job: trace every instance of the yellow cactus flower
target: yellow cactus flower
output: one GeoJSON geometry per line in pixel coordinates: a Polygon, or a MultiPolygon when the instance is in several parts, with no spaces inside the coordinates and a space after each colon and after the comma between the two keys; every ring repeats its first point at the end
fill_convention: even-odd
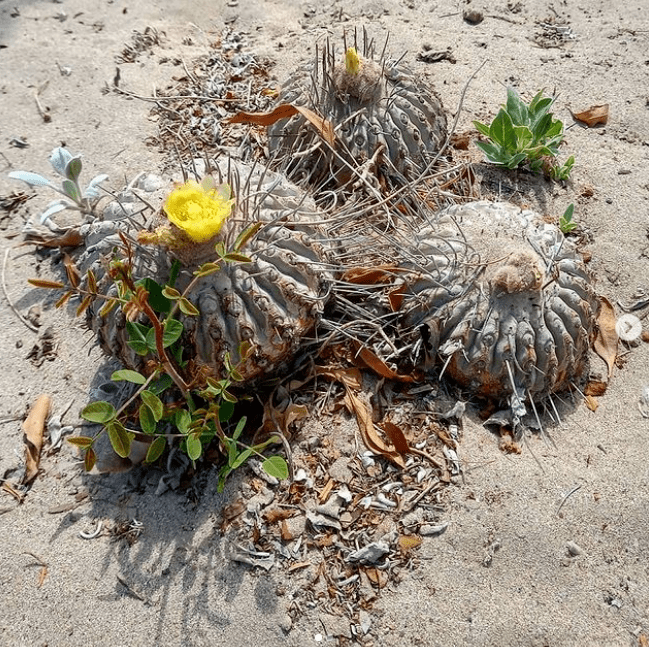
{"type": "Polygon", "coordinates": [[[362,62],[357,50],[355,47],[349,47],[346,52],[345,56],[345,60],[346,70],[348,74],[357,75],[360,71],[362,62]]]}
{"type": "Polygon", "coordinates": [[[170,222],[183,231],[193,241],[199,243],[207,242],[218,234],[226,218],[230,215],[234,201],[230,196],[230,189],[228,185],[215,186],[212,178],[206,177],[200,185],[193,181],[189,181],[173,191],[168,197],[163,208],[170,222]]]}

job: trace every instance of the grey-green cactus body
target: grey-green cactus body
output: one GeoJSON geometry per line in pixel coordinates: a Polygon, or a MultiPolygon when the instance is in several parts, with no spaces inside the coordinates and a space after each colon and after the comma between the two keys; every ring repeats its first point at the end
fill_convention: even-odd
{"type": "Polygon", "coordinates": [[[446,139],[446,117],[439,97],[400,63],[388,59],[373,60],[367,53],[363,56],[360,71],[353,73],[345,69],[344,52],[339,53],[327,44],[321,57],[304,65],[290,77],[282,89],[279,101],[308,108],[330,122],[336,132],[336,142],[333,149],[323,140],[315,127],[300,113],[287,121],[281,121],[269,128],[269,149],[282,171],[295,182],[316,187],[336,188],[351,186],[358,181],[358,170],[378,152],[373,174],[381,176],[394,185],[417,177],[434,158],[446,139]]]}
{"type": "Polygon", "coordinates": [[[595,335],[599,301],[592,285],[592,278],[581,256],[556,226],[542,221],[538,215],[505,203],[478,202],[450,207],[444,215],[454,221],[480,257],[480,274],[471,281],[461,285],[462,291],[458,297],[422,316],[418,312],[419,322],[428,328],[427,334],[434,342],[431,349],[451,377],[477,395],[503,400],[512,395],[522,398],[547,395],[567,388],[583,375],[588,365],[589,351],[595,335]]]}
{"type": "MultiPolygon", "coordinates": [[[[304,337],[314,329],[323,310],[330,285],[331,274],[327,267],[327,250],[318,240],[315,220],[321,217],[312,202],[300,191],[280,176],[236,164],[230,175],[236,175],[236,179],[225,177],[235,188],[236,209],[218,236],[228,246],[246,226],[259,219],[265,224],[243,250],[252,262],[222,263],[220,271],[200,279],[187,296],[199,311],[199,316],[182,316],[184,357],[207,367],[214,377],[223,377],[226,353],[236,365],[239,345],[244,341],[250,341],[254,349],[239,372],[247,382],[267,375],[296,353],[304,337]]],[[[192,272],[202,263],[217,260],[213,242],[209,245],[196,246],[174,254],[165,248],[134,244],[133,280],[150,277],[163,286],[168,281],[174,257],[180,256],[182,262],[175,286],[181,293],[193,278],[192,272]]],[[[122,246],[115,230],[135,234],[134,229],[125,221],[95,223],[87,227],[86,240],[92,242],[78,262],[82,272],[92,268],[102,283],[108,284],[106,269],[113,249],[122,246]]],[[[120,308],[102,317],[94,310],[89,317],[89,323],[107,353],[120,359],[126,367],[140,368],[145,360],[129,346],[125,317],[120,308]]],[[[115,285],[108,294],[115,296],[115,285]]]]}

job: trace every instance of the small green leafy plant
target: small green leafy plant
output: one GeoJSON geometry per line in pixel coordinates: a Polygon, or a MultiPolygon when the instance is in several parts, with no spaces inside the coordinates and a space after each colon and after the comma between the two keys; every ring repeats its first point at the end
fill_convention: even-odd
{"type": "Polygon", "coordinates": [[[579,225],[572,220],[574,211],[574,205],[572,202],[567,208],[563,215],[560,219],[559,223],[559,227],[563,234],[567,234],[573,232],[579,225]]]}
{"type": "Polygon", "coordinates": [[[41,216],[41,224],[45,224],[53,228],[51,216],[65,209],[74,209],[86,214],[92,213],[95,204],[101,196],[99,190],[99,185],[109,177],[105,173],[95,176],[83,190],[78,180],[82,170],[81,157],[72,155],[66,148],[58,147],[52,151],[49,161],[55,172],[63,178],[60,187],[46,178],[36,173],[21,171],[15,171],[8,174],[10,178],[22,181],[31,186],[36,187],[47,186],[65,197],[51,202],[41,216]]]}
{"type": "Polygon", "coordinates": [[[555,180],[567,180],[575,161],[573,156],[569,157],[563,165],[558,164],[559,147],[564,137],[564,127],[561,121],[554,118],[550,110],[556,98],[546,97],[540,91],[527,106],[514,89],[508,87],[506,104],[500,109],[490,126],[476,121],[472,122],[480,133],[490,140],[486,142],[475,142],[483,152],[489,162],[511,169],[527,164],[532,172],[542,171],[555,180]]]}

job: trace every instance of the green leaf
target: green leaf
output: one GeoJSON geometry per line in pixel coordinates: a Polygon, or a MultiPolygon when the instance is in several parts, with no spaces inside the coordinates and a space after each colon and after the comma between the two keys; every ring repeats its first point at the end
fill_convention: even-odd
{"type": "Polygon", "coordinates": [[[71,444],[84,449],[91,447],[95,439],[89,437],[81,436],[75,437],[68,437],[66,440],[71,444]]]}
{"type": "Polygon", "coordinates": [[[149,351],[149,347],[147,343],[147,335],[152,328],[136,322],[130,322],[126,321],[126,327],[129,338],[127,344],[139,355],[147,355],[149,351]]]}
{"type": "Polygon", "coordinates": [[[78,157],[72,157],[68,162],[65,168],[65,173],[68,179],[76,183],[82,170],[82,160],[78,157]]]}
{"type": "Polygon", "coordinates": [[[488,126],[477,121],[473,121],[473,124],[476,129],[483,135],[487,137],[490,137],[490,131],[489,126],[488,126]]]}
{"type": "Polygon", "coordinates": [[[151,444],[147,452],[145,460],[146,463],[153,463],[161,456],[165,449],[166,445],[166,440],[163,436],[158,436],[151,444]]]}
{"type": "Polygon", "coordinates": [[[547,114],[555,99],[549,97],[539,98],[542,93],[538,93],[533,100],[530,105],[529,110],[533,120],[547,114]]]}
{"type": "Polygon", "coordinates": [[[174,287],[181,267],[180,263],[176,258],[173,262],[170,270],[169,279],[167,283],[169,287],[174,287]]]}
{"type": "Polygon", "coordinates": [[[119,421],[114,421],[106,426],[111,444],[115,452],[122,458],[127,458],[130,453],[131,443],[134,437],[133,433],[126,430],[124,426],[119,421]]]}
{"type": "Polygon", "coordinates": [[[151,391],[145,390],[140,393],[140,397],[143,403],[149,407],[156,422],[160,421],[162,419],[164,412],[164,406],[161,400],[154,394],[151,391]]]}
{"type": "Polygon", "coordinates": [[[492,140],[500,145],[507,150],[514,150],[516,145],[516,139],[511,118],[504,109],[501,109],[492,123],[490,127],[490,136],[492,140]]]}
{"type": "Polygon", "coordinates": [[[533,140],[533,135],[531,130],[526,126],[515,126],[514,130],[517,142],[516,148],[517,152],[524,152],[533,140]]]}
{"type": "Polygon", "coordinates": [[[190,413],[185,409],[180,409],[175,412],[174,418],[174,422],[179,431],[183,434],[187,434],[189,432],[191,421],[192,421],[190,413]]]}
{"type": "Polygon", "coordinates": [[[249,241],[259,230],[263,224],[262,222],[258,222],[248,227],[238,235],[236,239],[233,247],[233,251],[237,252],[244,248],[244,247],[249,241]]]}
{"type": "Polygon", "coordinates": [[[238,401],[236,397],[225,389],[223,389],[221,393],[222,394],[220,394],[224,401],[232,403],[236,403],[238,401]]]}
{"type": "Polygon", "coordinates": [[[168,299],[172,300],[176,300],[181,297],[181,293],[176,289],[169,286],[165,286],[162,290],[162,295],[168,299]]]}
{"type": "Polygon", "coordinates": [[[171,377],[167,374],[163,374],[160,378],[150,383],[148,390],[155,394],[159,396],[161,394],[173,385],[173,381],[171,377]]]}
{"type": "Polygon", "coordinates": [[[244,415],[239,421],[232,436],[234,440],[238,440],[245,427],[247,420],[247,419],[244,415]]]}
{"type": "Polygon", "coordinates": [[[165,322],[163,336],[163,347],[166,348],[170,346],[180,338],[184,329],[183,325],[179,320],[172,319],[165,322]]]}
{"type": "Polygon", "coordinates": [[[143,432],[149,435],[153,435],[156,430],[157,422],[155,419],[152,409],[146,404],[141,404],[138,412],[140,425],[143,432]]]}
{"type": "Polygon", "coordinates": [[[91,446],[86,452],[84,459],[84,468],[87,472],[91,471],[96,463],[96,454],[93,448],[91,446]]]}
{"type": "Polygon", "coordinates": [[[516,168],[528,157],[524,151],[513,156],[508,160],[506,164],[507,168],[512,169],[516,168]]]}
{"type": "Polygon", "coordinates": [[[113,420],[117,412],[111,403],[103,401],[98,401],[88,405],[82,410],[80,414],[82,418],[91,422],[105,424],[113,420]]]}
{"type": "Polygon", "coordinates": [[[551,139],[556,138],[558,139],[557,144],[561,141],[563,133],[563,123],[559,120],[556,119],[551,122],[549,126],[543,135],[543,139],[551,139]]]}
{"type": "Polygon", "coordinates": [[[66,179],[62,180],[62,188],[65,194],[76,203],[80,202],[81,197],[78,191],[77,187],[73,181],[66,179]]]}
{"type": "Polygon", "coordinates": [[[203,448],[200,438],[200,432],[190,434],[187,438],[186,444],[187,450],[187,454],[192,461],[196,460],[201,456],[203,448]]]}
{"type": "Polygon", "coordinates": [[[146,341],[147,351],[156,354],[157,352],[156,335],[155,330],[152,326],[148,331],[146,337],[146,341]]]}
{"type": "Polygon", "coordinates": [[[187,299],[184,297],[179,298],[179,307],[181,311],[185,314],[189,316],[198,316],[200,313],[198,309],[187,299]]]}
{"type": "Polygon", "coordinates": [[[237,447],[237,443],[232,439],[226,437],[222,440],[227,444],[228,456],[228,465],[232,466],[238,455],[237,447]]]}
{"type": "Polygon", "coordinates": [[[514,125],[525,126],[529,125],[530,121],[527,107],[518,94],[513,88],[509,87],[507,90],[507,95],[506,110],[514,125]]]}
{"type": "Polygon", "coordinates": [[[562,217],[566,222],[570,222],[572,219],[574,211],[574,203],[571,203],[567,208],[564,213],[562,217]]]}
{"type": "Polygon", "coordinates": [[[204,277],[210,275],[219,271],[220,269],[220,265],[216,263],[209,262],[203,264],[196,270],[192,273],[196,276],[204,277]]]}
{"type": "Polygon", "coordinates": [[[549,128],[552,122],[552,114],[546,114],[537,121],[532,123],[532,133],[533,133],[535,142],[541,142],[545,137],[545,133],[549,128]]]}
{"type": "Polygon", "coordinates": [[[262,463],[262,467],[267,474],[281,480],[287,479],[289,475],[288,465],[283,457],[279,456],[272,456],[265,459],[262,463]]]}
{"type": "Polygon", "coordinates": [[[227,251],[223,242],[221,241],[220,241],[215,244],[215,251],[217,255],[221,258],[222,258],[226,255],[227,251]]]}
{"type": "Polygon", "coordinates": [[[154,280],[149,277],[147,277],[136,282],[135,285],[144,287],[148,293],[148,301],[153,310],[159,313],[165,314],[169,312],[172,305],[169,299],[164,296],[162,286],[154,280]]]}
{"type": "Polygon", "coordinates": [[[219,405],[219,421],[224,422],[229,421],[234,413],[235,403],[224,401],[219,405]]]}
{"type": "Polygon", "coordinates": [[[238,455],[234,461],[229,463],[232,470],[238,469],[253,453],[252,449],[246,449],[238,455]]]}
{"type": "Polygon", "coordinates": [[[510,156],[499,147],[489,142],[475,142],[478,147],[484,152],[488,161],[497,164],[506,164],[510,156]]]}
{"type": "Polygon", "coordinates": [[[114,372],[111,376],[111,380],[116,381],[126,381],[137,384],[145,384],[146,380],[145,376],[136,371],[127,369],[123,369],[114,372]]]}
{"type": "Polygon", "coordinates": [[[235,252],[230,252],[223,256],[223,260],[230,262],[248,263],[253,262],[251,258],[245,255],[235,252]]]}

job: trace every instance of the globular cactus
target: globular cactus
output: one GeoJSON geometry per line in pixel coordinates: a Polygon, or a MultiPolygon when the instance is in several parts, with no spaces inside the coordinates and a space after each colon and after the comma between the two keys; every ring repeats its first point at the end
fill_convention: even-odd
{"type": "Polygon", "coordinates": [[[374,59],[374,48],[365,35],[361,53],[356,47],[349,47],[343,55],[327,43],[320,57],[317,52],[314,61],[304,64],[291,76],[282,89],[279,101],[307,108],[329,121],[335,130],[336,140],[333,150],[301,113],[269,127],[269,152],[278,161],[277,167],[296,183],[319,188],[337,189],[358,185],[366,162],[372,165],[370,177],[398,185],[419,176],[439,151],[447,137],[447,120],[439,97],[398,61],[386,58],[384,53],[374,59]]]}
{"type": "MultiPolygon", "coordinates": [[[[93,223],[84,230],[88,247],[77,262],[82,274],[92,269],[100,285],[110,283],[107,278],[108,265],[114,249],[123,246],[116,232],[121,231],[133,239],[134,256],[132,272],[135,280],[150,277],[163,286],[168,279],[174,258],[180,259],[181,267],[174,287],[181,292],[188,284],[196,267],[208,261],[219,262],[213,247],[216,241],[223,241],[227,250],[246,227],[259,220],[263,225],[242,250],[252,262],[221,263],[220,271],[200,279],[187,296],[200,312],[197,316],[182,316],[184,357],[203,367],[214,377],[224,377],[225,355],[229,354],[234,365],[240,360],[237,354],[240,342],[249,341],[254,349],[239,371],[246,382],[261,377],[292,358],[304,337],[313,330],[323,309],[331,277],[326,267],[327,251],[319,241],[314,221],[321,216],[312,202],[298,189],[280,176],[259,168],[252,170],[242,163],[231,161],[220,163],[221,180],[233,186],[235,207],[216,238],[204,243],[169,249],[162,245],[139,244],[136,239],[139,228],[131,220],[93,223]]],[[[144,360],[127,344],[126,317],[120,308],[102,316],[97,312],[102,304],[98,302],[89,315],[89,323],[107,354],[119,358],[127,368],[141,368],[144,360]]],[[[147,240],[147,234],[140,234],[140,240],[147,240]]],[[[116,295],[113,285],[108,295],[116,295]]]]}
{"type": "Polygon", "coordinates": [[[419,308],[409,324],[424,325],[427,337],[433,340],[429,351],[443,363],[445,373],[477,395],[502,401],[508,398],[513,403],[544,396],[568,388],[583,375],[588,364],[589,351],[594,340],[599,301],[592,285],[592,277],[575,247],[555,225],[544,222],[536,213],[505,203],[477,202],[450,207],[441,214],[440,223],[446,218],[456,223],[463,238],[479,255],[479,263],[472,261],[471,265],[481,273],[472,280],[459,283],[462,293],[439,308],[434,306],[427,314],[419,308]]]}

